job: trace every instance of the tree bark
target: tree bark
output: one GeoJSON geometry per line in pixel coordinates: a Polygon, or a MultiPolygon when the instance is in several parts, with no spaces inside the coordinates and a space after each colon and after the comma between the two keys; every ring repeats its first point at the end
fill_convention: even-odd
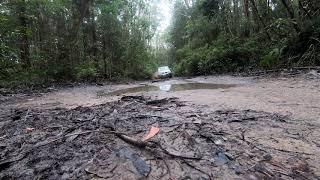
{"type": "Polygon", "coordinates": [[[250,20],[249,5],[249,1],[247,0],[243,0],[241,1],[242,3],[243,13],[246,20],[245,22],[245,26],[243,27],[245,27],[242,35],[244,35],[244,37],[249,37],[250,35],[250,27],[251,25],[250,20]]]}
{"type": "Polygon", "coordinates": [[[102,46],[102,57],[103,55],[102,59],[103,57],[104,67],[103,65],[104,69],[103,67],[104,75],[105,77],[107,73],[107,60],[106,62],[107,58],[107,51],[106,53],[107,50],[106,45],[106,41],[107,40],[103,39],[102,46]]]}
{"type": "Polygon", "coordinates": [[[91,9],[91,27],[92,43],[92,48],[91,46],[92,52],[92,54],[95,58],[97,55],[98,47],[97,47],[98,45],[97,40],[96,29],[95,16],[93,2],[92,0],[91,9]]]}
{"type": "MultiPolygon", "coordinates": [[[[289,15],[290,19],[295,20],[294,10],[291,8],[290,7],[290,6],[287,2],[286,0],[281,0],[282,3],[286,9],[289,15]]],[[[292,22],[293,26],[297,33],[301,32],[300,31],[300,29],[297,24],[293,22],[293,24],[292,22]]]]}
{"type": "Polygon", "coordinates": [[[17,7],[16,8],[18,16],[18,18],[20,26],[20,41],[19,45],[20,51],[20,57],[24,68],[28,68],[31,67],[30,56],[29,47],[29,43],[27,31],[27,27],[26,8],[26,4],[25,0],[21,0],[23,1],[17,3],[17,7]]]}
{"type": "Polygon", "coordinates": [[[244,0],[243,3],[244,1],[244,14],[247,19],[249,18],[249,4],[248,0],[244,0]]]}
{"type": "Polygon", "coordinates": [[[266,24],[263,19],[259,14],[256,4],[254,0],[250,0],[250,1],[252,5],[253,11],[255,15],[259,20],[263,26],[264,30],[265,33],[270,41],[271,41],[271,37],[269,33],[267,32],[266,27],[267,27],[266,24]]]}
{"type": "Polygon", "coordinates": [[[90,0],[73,0],[78,4],[78,8],[80,13],[80,19],[82,20],[84,18],[89,16],[90,14],[90,0]]]}

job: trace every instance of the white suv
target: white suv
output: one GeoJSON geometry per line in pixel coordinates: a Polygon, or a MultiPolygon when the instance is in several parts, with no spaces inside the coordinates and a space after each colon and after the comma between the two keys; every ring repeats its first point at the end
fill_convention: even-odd
{"type": "Polygon", "coordinates": [[[157,73],[160,78],[167,78],[167,77],[171,78],[172,77],[172,73],[169,67],[167,66],[163,66],[158,68],[158,72],[157,73]]]}

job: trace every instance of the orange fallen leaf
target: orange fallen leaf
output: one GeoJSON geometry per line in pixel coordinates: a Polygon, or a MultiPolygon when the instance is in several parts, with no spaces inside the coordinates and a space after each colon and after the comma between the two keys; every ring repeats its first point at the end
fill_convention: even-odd
{"type": "Polygon", "coordinates": [[[159,133],[160,129],[160,128],[155,127],[151,127],[148,133],[143,137],[142,141],[147,141],[152,138],[159,133]]]}

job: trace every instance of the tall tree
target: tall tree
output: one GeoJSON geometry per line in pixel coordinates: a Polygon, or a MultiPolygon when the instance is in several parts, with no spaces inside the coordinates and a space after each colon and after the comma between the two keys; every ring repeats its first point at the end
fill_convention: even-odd
{"type": "Polygon", "coordinates": [[[16,14],[17,12],[20,28],[19,27],[20,33],[20,43],[19,41],[20,47],[20,53],[21,59],[23,63],[23,67],[27,68],[31,67],[30,56],[29,48],[28,31],[27,17],[26,10],[26,4],[25,0],[19,0],[15,2],[16,10],[16,14]]]}
{"type": "Polygon", "coordinates": [[[297,24],[295,20],[295,15],[294,10],[290,4],[290,1],[285,0],[281,0],[281,1],[283,5],[287,11],[289,15],[289,16],[292,21],[293,26],[296,31],[296,32],[300,32],[300,29],[297,24]]]}
{"type": "Polygon", "coordinates": [[[248,0],[243,0],[243,2],[244,14],[246,18],[249,18],[249,4],[248,0]]]}
{"type": "Polygon", "coordinates": [[[258,11],[258,9],[256,5],[255,0],[250,0],[251,4],[252,4],[252,8],[255,15],[259,20],[263,26],[264,31],[267,36],[269,40],[271,40],[271,36],[268,32],[267,30],[267,26],[264,20],[260,15],[258,11]]]}

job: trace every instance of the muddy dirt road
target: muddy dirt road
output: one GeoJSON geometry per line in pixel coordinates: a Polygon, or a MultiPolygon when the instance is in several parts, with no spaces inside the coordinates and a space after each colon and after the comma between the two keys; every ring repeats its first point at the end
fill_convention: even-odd
{"type": "Polygon", "coordinates": [[[201,77],[186,79],[174,79],[158,82],[136,82],[131,84],[75,87],[56,90],[36,97],[32,96],[3,97],[0,113],[0,179],[253,179],[320,179],[320,173],[320,84],[320,80],[306,75],[292,78],[261,78],[224,76],[218,77],[201,77]],[[152,126],[161,129],[149,141],[142,141],[152,126]]]}
{"type": "Polygon", "coordinates": [[[286,115],[298,120],[316,121],[320,124],[320,83],[319,79],[308,79],[304,76],[292,78],[271,78],[265,79],[225,76],[219,77],[202,77],[187,79],[176,79],[153,83],[149,82],[138,82],[130,84],[97,86],[88,86],[63,89],[53,93],[48,93],[41,97],[28,99],[15,104],[21,107],[34,107],[45,108],[60,107],[73,108],[79,106],[87,106],[96,105],[120,99],[122,95],[141,95],[159,98],[165,98],[176,97],[191,104],[205,105],[212,110],[227,109],[231,108],[244,110],[249,109],[286,115]]]}

